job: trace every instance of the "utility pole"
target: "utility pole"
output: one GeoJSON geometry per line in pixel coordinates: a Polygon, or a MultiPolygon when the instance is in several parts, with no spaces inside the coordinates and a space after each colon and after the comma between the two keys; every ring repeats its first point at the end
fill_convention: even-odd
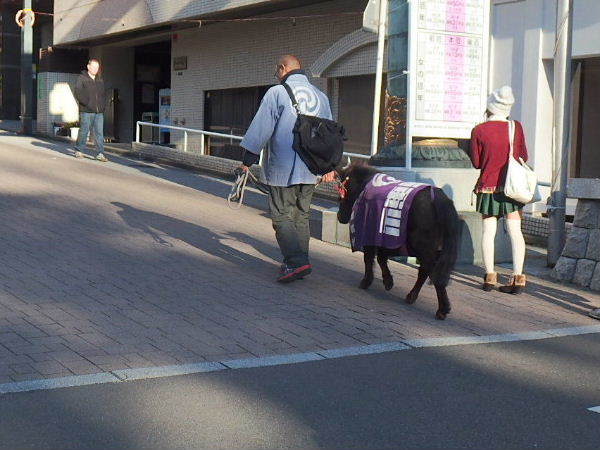
{"type": "Polygon", "coordinates": [[[549,231],[547,264],[552,267],[556,264],[564,247],[566,235],[565,225],[566,191],[568,176],[568,165],[570,149],[571,91],[571,55],[573,4],[573,0],[557,0],[557,5],[554,58],[554,134],[552,167],[551,202],[548,209],[549,221],[549,231]]]}
{"type": "Polygon", "coordinates": [[[371,155],[376,155],[378,148],[379,129],[380,115],[381,95],[383,76],[384,54],[385,47],[388,3],[388,0],[379,0],[379,2],[378,37],[376,71],[375,90],[372,123],[371,155]]]}
{"type": "MultiPolygon", "coordinates": [[[[33,99],[33,28],[30,15],[26,13],[23,25],[21,28],[21,122],[21,133],[27,135],[32,135],[33,99]]],[[[23,0],[23,11],[31,11],[32,7],[32,0],[23,0]]]]}

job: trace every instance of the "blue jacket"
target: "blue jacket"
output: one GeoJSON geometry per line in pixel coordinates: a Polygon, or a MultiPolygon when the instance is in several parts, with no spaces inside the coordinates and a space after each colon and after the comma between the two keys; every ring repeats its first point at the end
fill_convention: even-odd
{"type": "MultiPolygon", "coordinates": [[[[265,175],[267,184],[274,186],[289,186],[299,184],[316,184],[316,177],[309,170],[293,149],[293,128],[297,118],[297,114],[285,89],[281,84],[269,89],[265,95],[258,110],[245,136],[240,145],[249,152],[258,155],[270,140],[270,146],[265,166],[265,175]]],[[[333,119],[327,96],[309,82],[307,76],[302,73],[292,73],[285,81],[291,88],[303,114],[329,119],[333,119]]]]}

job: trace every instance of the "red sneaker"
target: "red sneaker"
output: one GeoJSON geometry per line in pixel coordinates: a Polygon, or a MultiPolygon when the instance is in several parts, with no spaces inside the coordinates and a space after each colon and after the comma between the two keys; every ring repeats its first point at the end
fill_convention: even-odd
{"type": "Polygon", "coordinates": [[[308,275],[312,272],[312,265],[309,264],[295,268],[287,266],[282,266],[281,272],[276,281],[283,283],[287,283],[303,278],[308,275]]]}

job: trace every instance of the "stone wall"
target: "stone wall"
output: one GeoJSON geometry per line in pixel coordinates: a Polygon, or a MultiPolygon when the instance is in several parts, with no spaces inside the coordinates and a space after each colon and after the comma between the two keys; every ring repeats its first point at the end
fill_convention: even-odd
{"type": "MultiPolygon", "coordinates": [[[[132,142],[132,151],[140,157],[175,164],[210,172],[223,176],[232,176],[234,170],[241,162],[208,155],[202,155],[195,151],[185,152],[179,149],[151,144],[132,142]]],[[[481,217],[479,213],[462,211],[460,214],[462,230],[458,264],[482,265],[481,234],[481,217]]],[[[330,210],[323,211],[322,234],[322,239],[326,242],[349,247],[350,246],[348,226],[337,223],[337,207],[330,210]]],[[[499,224],[495,242],[495,261],[498,264],[512,261],[512,257],[509,237],[502,220],[499,224]]],[[[338,194],[334,183],[322,183],[317,186],[316,195],[333,200],[337,200],[338,194]]],[[[532,219],[529,215],[525,215],[523,222],[523,228],[525,233],[528,220],[532,219]]],[[[258,166],[253,166],[253,173],[261,179],[261,174],[258,166]]],[[[598,252],[600,256],[600,236],[598,236],[598,252]]]]}
{"type": "MultiPolygon", "coordinates": [[[[153,160],[164,161],[173,164],[180,164],[189,168],[194,168],[214,173],[219,175],[232,176],[235,169],[240,166],[240,161],[232,160],[209,155],[202,155],[197,152],[185,152],[176,148],[172,148],[163,146],[133,142],[132,145],[132,151],[140,157],[153,160]]],[[[321,196],[331,199],[337,199],[338,194],[334,183],[322,183],[317,186],[316,193],[321,196]]],[[[261,174],[259,166],[257,165],[252,167],[254,175],[259,178],[264,179],[261,174]]]]}
{"type": "MultiPolygon", "coordinates": [[[[600,201],[596,199],[580,198],[577,205],[573,226],[568,234],[563,252],[552,273],[553,277],[560,281],[574,283],[578,285],[600,291],[600,201]]],[[[600,180],[590,180],[599,182],[600,180]]]]}

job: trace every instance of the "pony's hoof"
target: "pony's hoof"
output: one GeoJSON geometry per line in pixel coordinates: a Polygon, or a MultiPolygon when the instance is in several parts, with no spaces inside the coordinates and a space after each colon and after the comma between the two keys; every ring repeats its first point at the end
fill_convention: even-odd
{"type": "Polygon", "coordinates": [[[361,289],[368,289],[371,285],[373,281],[372,279],[362,279],[359,285],[360,290],[361,289]]]}
{"type": "Polygon", "coordinates": [[[406,296],[405,302],[408,304],[413,304],[417,300],[418,294],[415,294],[411,292],[406,296]]]}
{"type": "Polygon", "coordinates": [[[437,320],[445,320],[447,316],[450,312],[450,308],[446,311],[438,310],[435,317],[437,320]]]}
{"type": "Polygon", "coordinates": [[[383,281],[384,286],[387,291],[391,290],[393,288],[394,284],[393,278],[389,277],[391,278],[384,278],[383,281]]]}

